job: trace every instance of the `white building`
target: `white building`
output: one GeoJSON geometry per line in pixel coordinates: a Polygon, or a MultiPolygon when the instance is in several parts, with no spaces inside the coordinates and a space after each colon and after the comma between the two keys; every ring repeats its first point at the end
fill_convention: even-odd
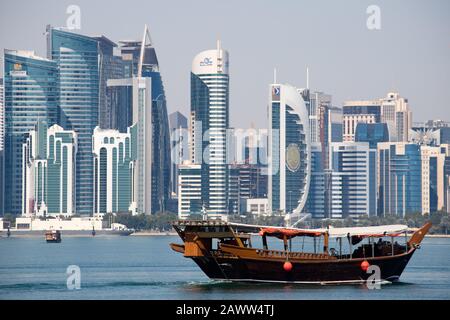
{"type": "Polygon", "coordinates": [[[107,129],[101,129],[97,126],[94,130],[93,137],[94,173],[94,213],[98,214],[135,211],[136,207],[136,202],[132,199],[133,191],[133,178],[135,161],[133,146],[136,134],[136,127],[128,128],[128,133],[121,133],[117,130],[107,129]]]}
{"type": "Polygon", "coordinates": [[[439,147],[422,146],[420,148],[421,153],[422,177],[422,213],[427,213],[439,211],[444,209],[445,181],[444,168],[446,155],[448,155],[448,145],[443,145],[439,147]]]}
{"type": "Polygon", "coordinates": [[[179,173],[178,174],[178,214],[180,219],[188,218],[190,214],[202,214],[203,207],[202,198],[202,190],[201,169],[201,165],[197,164],[183,164],[178,166],[179,173]]]}
{"type": "Polygon", "coordinates": [[[377,149],[370,149],[368,142],[344,142],[342,143],[332,143],[330,158],[331,179],[329,188],[331,205],[329,216],[331,218],[340,218],[364,216],[374,216],[377,214],[376,199],[376,166],[377,164],[376,159],[377,149]]]}
{"type": "Polygon", "coordinates": [[[202,182],[203,187],[202,200],[210,217],[221,217],[228,214],[228,205],[227,190],[228,182],[227,147],[227,130],[229,126],[229,55],[227,51],[222,49],[218,40],[217,49],[204,51],[196,55],[192,62],[191,77],[191,123],[195,123],[191,140],[194,150],[194,160],[196,164],[201,164],[202,176],[205,177],[202,182]]]}
{"type": "Polygon", "coordinates": [[[269,214],[269,200],[266,198],[250,198],[248,199],[244,199],[246,207],[246,213],[250,213],[254,215],[259,215],[257,216],[269,214]]]}
{"type": "Polygon", "coordinates": [[[65,130],[56,124],[48,128],[46,122],[38,122],[36,129],[29,132],[26,137],[22,150],[23,150],[22,175],[23,180],[22,203],[22,215],[27,216],[70,216],[75,214],[75,159],[77,151],[77,135],[75,131],[65,130]]]}
{"type": "Polygon", "coordinates": [[[268,116],[270,128],[269,137],[269,166],[268,193],[270,212],[276,212],[300,214],[305,206],[309,191],[311,170],[311,153],[308,112],[303,99],[297,88],[287,84],[270,84],[268,116]]]}

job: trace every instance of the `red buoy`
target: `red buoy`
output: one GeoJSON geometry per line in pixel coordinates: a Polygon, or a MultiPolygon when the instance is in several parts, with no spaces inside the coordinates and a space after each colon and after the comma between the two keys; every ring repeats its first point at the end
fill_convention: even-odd
{"type": "Polygon", "coordinates": [[[293,266],[291,262],[287,261],[283,264],[283,268],[286,272],[290,272],[292,270],[293,266]]]}
{"type": "Polygon", "coordinates": [[[364,272],[368,270],[366,269],[368,269],[370,265],[368,261],[366,260],[364,260],[361,264],[361,268],[364,272]]]}

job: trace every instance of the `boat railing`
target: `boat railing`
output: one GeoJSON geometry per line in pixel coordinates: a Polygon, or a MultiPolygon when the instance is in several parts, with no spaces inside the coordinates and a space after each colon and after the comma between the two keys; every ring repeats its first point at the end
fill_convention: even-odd
{"type": "Polygon", "coordinates": [[[280,257],[284,258],[288,256],[289,258],[308,259],[330,259],[330,256],[327,254],[318,253],[298,252],[289,252],[277,250],[271,250],[257,249],[256,252],[259,256],[268,258],[273,257],[277,258],[280,257]]]}

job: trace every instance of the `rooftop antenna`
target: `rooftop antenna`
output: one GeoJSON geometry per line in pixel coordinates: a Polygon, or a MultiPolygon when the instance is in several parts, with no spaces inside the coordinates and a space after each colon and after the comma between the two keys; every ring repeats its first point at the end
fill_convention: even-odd
{"type": "Polygon", "coordinates": [[[277,71],[275,67],[273,73],[274,81],[273,79],[274,82],[272,83],[276,84],[277,82],[277,71]]]}
{"type": "Polygon", "coordinates": [[[309,91],[309,69],[307,66],[306,71],[306,87],[309,91]]]}

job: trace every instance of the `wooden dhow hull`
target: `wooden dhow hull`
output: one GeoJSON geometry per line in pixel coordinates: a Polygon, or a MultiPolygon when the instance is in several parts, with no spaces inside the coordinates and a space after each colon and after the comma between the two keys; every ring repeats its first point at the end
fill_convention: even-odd
{"type": "Polygon", "coordinates": [[[243,281],[295,283],[356,283],[365,282],[373,272],[368,273],[361,268],[361,263],[366,259],[372,267],[372,265],[378,266],[380,270],[380,281],[388,281],[392,282],[398,280],[413,254],[415,250],[414,248],[407,253],[391,257],[385,257],[361,259],[338,260],[332,261],[320,260],[290,261],[292,264],[292,271],[285,271],[283,267],[284,261],[268,260],[258,260],[242,258],[222,257],[192,257],[193,260],[209,278],[217,280],[243,281]]]}

